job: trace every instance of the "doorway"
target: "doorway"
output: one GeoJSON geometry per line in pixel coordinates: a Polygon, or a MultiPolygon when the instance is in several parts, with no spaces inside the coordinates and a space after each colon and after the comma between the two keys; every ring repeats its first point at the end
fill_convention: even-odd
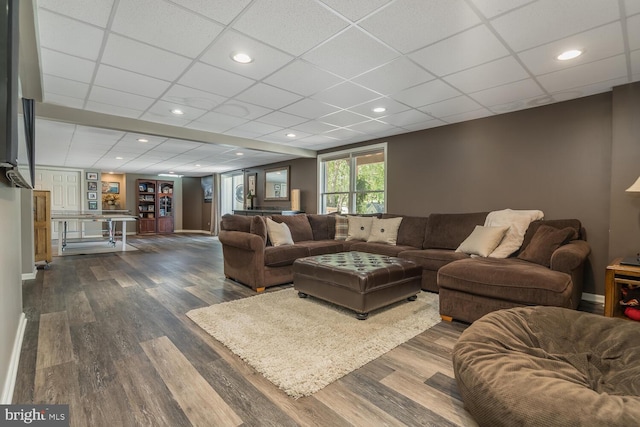
{"type": "Polygon", "coordinates": [[[241,172],[234,172],[236,173],[222,174],[221,179],[221,215],[228,214],[233,214],[233,210],[240,210],[244,209],[244,174],[241,172]]]}

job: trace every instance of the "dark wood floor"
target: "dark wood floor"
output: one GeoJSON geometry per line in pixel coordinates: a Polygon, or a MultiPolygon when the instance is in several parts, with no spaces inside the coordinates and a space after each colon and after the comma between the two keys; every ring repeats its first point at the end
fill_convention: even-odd
{"type": "MultiPolygon", "coordinates": [[[[56,257],[49,270],[39,270],[36,279],[24,282],[24,309],[28,318],[13,403],[64,403],[70,405],[71,426],[225,426],[229,425],[264,426],[400,426],[404,425],[471,426],[476,425],[463,408],[453,377],[450,351],[466,324],[443,322],[309,397],[296,400],[289,397],[198,327],[184,315],[191,309],[254,295],[253,290],[223,278],[221,245],[214,237],[200,235],[171,235],[167,236],[133,237],[127,240],[140,250],[134,252],[56,257]]],[[[266,289],[271,293],[283,287],[266,289]]]]}

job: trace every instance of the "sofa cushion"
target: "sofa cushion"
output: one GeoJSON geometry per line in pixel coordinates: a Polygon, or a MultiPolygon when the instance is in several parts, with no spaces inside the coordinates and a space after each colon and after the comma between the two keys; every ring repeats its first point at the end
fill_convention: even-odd
{"type": "Polygon", "coordinates": [[[276,247],[280,246],[289,245],[293,245],[293,240],[288,226],[284,223],[279,223],[274,221],[269,218],[266,218],[266,223],[268,235],[272,245],[276,247]]]}
{"type": "Polygon", "coordinates": [[[495,248],[499,245],[506,232],[509,228],[508,226],[496,227],[476,226],[474,230],[460,245],[456,250],[456,252],[463,252],[467,254],[485,257],[492,253],[495,248]]]}
{"type": "Polygon", "coordinates": [[[527,247],[518,255],[518,258],[545,266],[550,268],[551,257],[554,251],[576,236],[576,230],[570,227],[560,229],[542,224],[536,231],[527,247]]]}
{"type": "Polygon", "coordinates": [[[250,229],[250,233],[260,236],[266,244],[268,239],[268,233],[265,218],[259,215],[253,215],[251,220],[250,229]]]}
{"type": "Polygon", "coordinates": [[[464,259],[468,259],[469,255],[462,252],[455,252],[450,250],[436,249],[426,249],[422,250],[410,250],[401,252],[397,257],[408,259],[418,264],[427,270],[434,271],[438,271],[443,266],[454,261],[464,259]]]}
{"type": "Polygon", "coordinates": [[[275,222],[284,223],[288,226],[294,242],[302,241],[313,240],[313,232],[306,214],[297,214],[295,215],[272,215],[271,217],[275,222]]]}
{"type": "Polygon", "coordinates": [[[335,235],[335,224],[336,220],[334,215],[329,215],[307,214],[307,217],[311,227],[312,228],[313,240],[319,241],[322,240],[333,239],[335,235]]]}
{"type": "Polygon", "coordinates": [[[471,258],[453,262],[442,267],[438,272],[438,287],[449,289],[469,294],[526,305],[545,305],[566,307],[570,300],[572,289],[571,276],[565,273],[554,271],[540,265],[515,258],[500,259],[492,258],[471,258]]]}
{"type": "Polygon", "coordinates": [[[371,253],[390,256],[396,257],[402,252],[409,250],[416,249],[410,246],[392,245],[382,243],[365,242],[357,241],[352,241],[353,243],[349,248],[350,251],[355,251],[371,253]]]}
{"type": "Polygon", "coordinates": [[[539,220],[532,222],[529,226],[525,235],[524,240],[520,249],[521,252],[527,247],[537,230],[541,225],[545,225],[560,229],[570,227],[574,229],[576,233],[574,239],[584,239],[582,227],[581,222],[577,219],[558,219],[556,220],[539,220]]]}
{"type": "Polygon", "coordinates": [[[346,240],[348,233],[348,218],[345,216],[335,215],[335,229],[334,240],[346,240]]]}
{"type": "Polygon", "coordinates": [[[531,222],[542,219],[544,215],[542,211],[538,210],[519,210],[505,209],[503,210],[490,212],[486,217],[485,226],[510,226],[500,244],[489,256],[493,258],[507,258],[518,250],[522,245],[527,230],[531,222]]]}
{"type": "Polygon", "coordinates": [[[297,246],[302,246],[307,248],[309,252],[309,256],[321,255],[326,254],[344,252],[344,245],[342,241],[338,241],[330,239],[326,240],[322,240],[316,241],[316,240],[297,242],[296,243],[297,246]]]}
{"type": "Polygon", "coordinates": [[[232,231],[250,232],[251,223],[252,217],[250,216],[238,215],[226,214],[221,217],[221,230],[232,231]]]}
{"type": "Polygon", "coordinates": [[[370,234],[366,240],[367,242],[388,244],[389,245],[396,245],[397,240],[398,230],[403,220],[402,216],[395,218],[389,218],[385,219],[373,218],[370,234]]]}
{"type": "Polygon", "coordinates": [[[373,217],[348,216],[348,234],[346,240],[357,240],[366,241],[370,234],[373,217]]]}
{"type": "Polygon", "coordinates": [[[264,258],[265,266],[274,267],[278,267],[292,265],[296,259],[309,256],[309,251],[307,247],[296,245],[288,245],[286,246],[270,246],[265,248],[264,258]]]}
{"type": "Polygon", "coordinates": [[[423,217],[407,216],[396,214],[382,214],[382,219],[390,218],[403,217],[402,221],[398,230],[397,245],[410,246],[417,249],[423,248],[422,247],[426,228],[428,220],[427,216],[423,217]]]}
{"type": "Polygon", "coordinates": [[[426,249],[448,249],[455,250],[471,233],[474,229],[476,225],[483,225],[488,212],[480,212],[476,213],[448,214],[430,214],[425,230],[425,235],[422,247],[426,249]]]}

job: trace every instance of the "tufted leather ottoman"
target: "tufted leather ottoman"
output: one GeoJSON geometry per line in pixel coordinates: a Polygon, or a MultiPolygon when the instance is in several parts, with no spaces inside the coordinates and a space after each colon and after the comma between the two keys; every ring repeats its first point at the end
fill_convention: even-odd
{"type": "Polygon", "coordinates": [[[293,277],[294,289],[298,290],[300,297],[313,296],[353,310],[357,313],[358,319],[366,319],[370,311],[383,307],[404,299],[415,300],[421,289],[422,268],[412,261],[389,256],[360,252],[343,252],[339,253],[300,258],[293,263],[293,277]]]}

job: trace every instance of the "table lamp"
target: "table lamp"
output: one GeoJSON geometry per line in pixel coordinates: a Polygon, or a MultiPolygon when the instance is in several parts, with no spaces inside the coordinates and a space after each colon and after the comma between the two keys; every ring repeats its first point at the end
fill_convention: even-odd
{"type": "MultiPolygon", "coordinates": [[[[620,264],[638,266],[640,266],[640,252],[636,256],[626,257],[620,262],[620,264]]],[[[630,187],[625,190],[626,192],[633,193],[640,193],[640,176],[630,187]]]]}

